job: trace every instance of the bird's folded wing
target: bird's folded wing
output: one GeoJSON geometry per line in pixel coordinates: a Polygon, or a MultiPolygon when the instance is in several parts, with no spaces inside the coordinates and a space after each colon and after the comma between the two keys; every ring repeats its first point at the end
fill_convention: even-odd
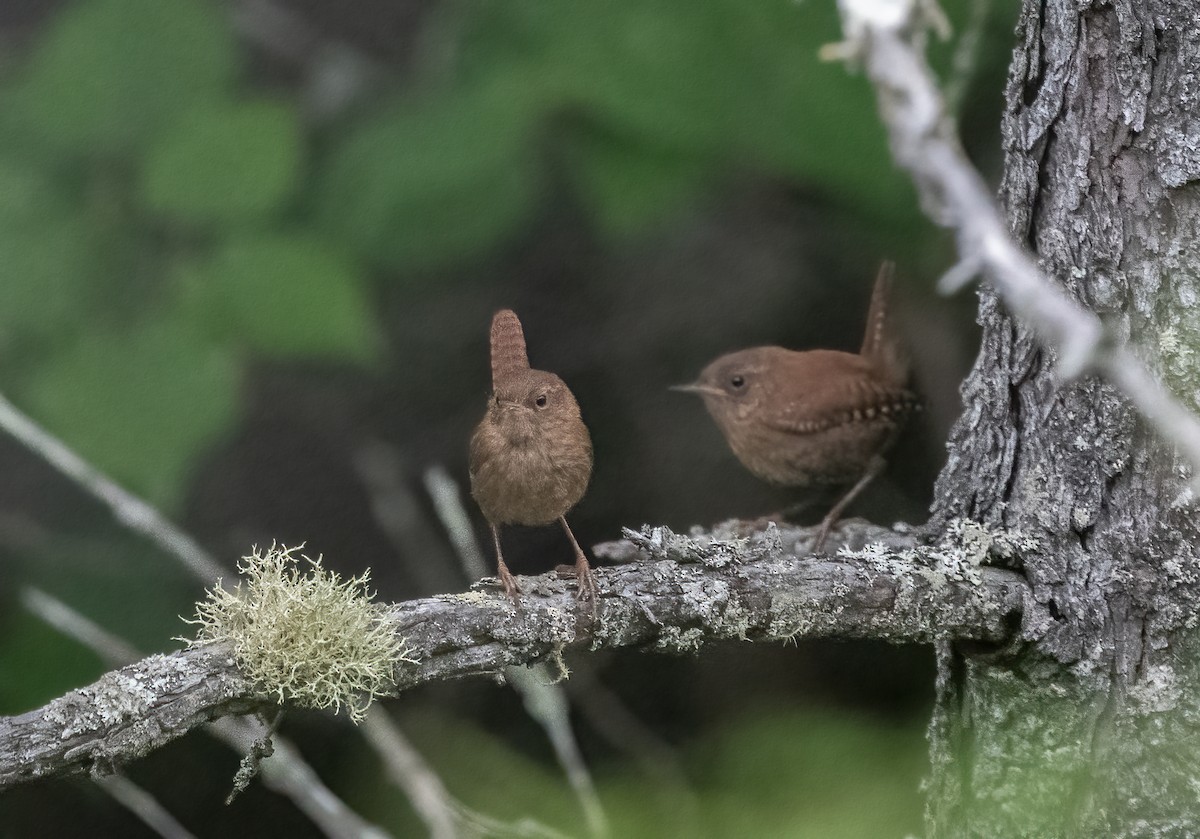
{"type": "Polygon", "coordinates": [[[919,408],[919,399],[910,391],[866,379],[843,380],[831,379],[764,419],[769,426],[781,431],[797,434],[814,434],[836,427],[860,422],[898,424],[905,416],[919,408]]]}

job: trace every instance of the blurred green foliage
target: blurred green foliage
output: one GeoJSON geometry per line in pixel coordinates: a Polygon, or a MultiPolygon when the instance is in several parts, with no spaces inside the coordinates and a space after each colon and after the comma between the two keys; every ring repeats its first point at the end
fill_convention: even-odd
{"type": "Polygon", "coordinates": [[[142,180],[141,202],[148,210],[192,224],[250,225],[280,208],[297,181],[301,155],[300,138],[294,113],[280,103],[220,103],[204,104],[186,112],[158,138],[147,153],[142,180]]]}
{"type": "Polygon", "coordinates": [[[324,137],[305,125],[295,102],[249,90],[241,81],[238,44],[219,5],[196,0],[78,0],[57,15],[0,95],[0,247],[7,256],[0,274],[0,381],[46,424],[131,488],[170,506],[195,459],[237,417],[237,359],[249,355],[370,360],[377,345],[364,293],[368,274],[403,282],[422,270],[476,259],[515,235],[536,213],[548,189],[564,180],[602,233],[632,234],[673,216],[719,183],[753,172],[789,180],[875,215],[899,235],[913,224],[911,195],[891,166],[866,85],[839,66],[817,61],[817,47],[839,36],[833,3],[666,0],[601,4],[505,3],[450,5],[430,28],[461,57],[451,73],[432,60],[416,70],[420,82],[361,104],[324,137]]]}
{"type": "Polygon", "coordinates": [[[0,248],[8,255],[0,271],[0,344],[4,385],[44,424],[129,488],[169,507],[176,503],[194,459],[230,428],[238,413],[239,361],[251,354],[281,357],[325,356],[363,362],[375,347],[359,262],[306,225],[294,226],[287,211],[305,185],[305,137],[294,102],[265,99],[239,86],[239,47],[220,6],[195,0],[165,5],[154,0],[81,0],[60,12],[0,94],[0,248]]]}
{"type": "Polygon", "coordinates": [[[364,360],[370,357],[374,342],[373,331],[355,267],[342,254],[315,237],[281,232],[258,235],[230,235],[204,261],[186,266],[179,277],[188,300],[196,306],[191,312],[205,333],[227,343],[266,356],[318,354],[364,360]]]}
{"type": "MultiPolygon", "coordinates": [[[[900,726],[865,716],[812,709],[772,710],[758,709],[719,726],[680,751],[680,777],[644,773],[623,763],[617,769],[595,766],[598,793],[611,823],[611,835],[631,839],[670,837],[818,837],[832,839],[917,835],[922,829],[921,801],[915,791],[927,763],[923,728],[919,725],[900,726]]],[[[461,720],[429,713],[406,716],[401,726],[430,761],[453,795],[484,814],[513,821],[528,817],[573,836],[585,833],[582,812],[563,775],[553,766],[519,753],[501,740],[461,720]]],[[[394,806],[395,791],[374,767],[360,763],[347,769],[357,773],[348,781],[355,804],[401,836],[420,832],[420,825],[408,809],[394,806]]]]}
{"type": "Polygon", "coordinates": [[[496,3],[467,5],[452,49],[463,58],[451,80],[435,79],[421,95],[399,94],[355,123],[333,154],[318,204],[330,230],[366,256],[402,274],[414,265],[484,251],[537,207],[532,198],[547,166],[532,153],[540,148],[563,163],[562,170],[600,231],[617,236],[663,221],[716,182],[756,171],[794,181],[907,229],[912,225],[912,195],[890,162],[868,88],[839,65],[819,62],[817,46],[840,36],[834,4],[778,1],[748,5],[727,0],[713,0],[700,6],[679,0],[604,4],[496,3]]]}
{"type": "Polygon", "coordinates": [[[192,1],[166,4],[150,0],[91,0],[71,5],[60,14],[31,55],[20,81],[4,100],[9,123],[21,126],[25,141],[59,157],[56,164],[68,157],[96,160],[106,155],[126,156],[143,147],[184,112],[201,102],[218,101],[230,94],[237,70],[236,47],[218,6],[192,1]]]}

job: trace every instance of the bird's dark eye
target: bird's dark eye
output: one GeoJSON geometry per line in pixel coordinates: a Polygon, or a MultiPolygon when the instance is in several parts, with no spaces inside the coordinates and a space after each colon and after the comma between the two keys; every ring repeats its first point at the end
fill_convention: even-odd
{"type": "Polygon", "coordinates": [[[733,388],[738,389],[744,386],[745,380],[741,374],[732,376],[730,380],[730,384],[733,388]]]}
{"type": "Polygon", "coordinates": [[[536,398],[535,403],[537,407],[541,408],[547,406],[547,397],[545,394],[541,394],[536,398]]]}

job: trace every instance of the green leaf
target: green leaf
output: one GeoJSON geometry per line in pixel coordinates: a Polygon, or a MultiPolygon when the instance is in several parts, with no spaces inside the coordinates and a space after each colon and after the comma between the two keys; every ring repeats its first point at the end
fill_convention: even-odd
{"type": "Polygon", "coordinates": [[[85,153],[124,151],[128,144],[139,143],[193,103],[218,97],[230,83],[236,70],[234,45],[219,5],[198,0],[86,0],[68,5],[53,23],[27,66],[25,78],[6,106],[18,113],[8,124],[19,126],[55,148],[85,153]]]}
{"type": "Polygon", "coordinates": [[[467,91],[448,91],[432,102],[399,104],[355,129],[332,156],[318,194],[317,221],[354,251],[401,270],[432,266],[467,258],[491,246],[518,228],[529,216],[540,186],[529,143],[531,117],[524,87],[496,83],[467,91]]]}
{"type": "Polygon", "coordinates": [[[279,235],[267,237],[235,239],[225,244],[209,262],[185,272],[185,282],[208,316],[208,327],[224,340],[232,340],[266,354],[281,356],[340,356],[356,359],[368,359],[376,345],[376,335],[361,280],[353,266],[335,252],[312,238],[279,235]]]}
{"type": "Polygon", "coordinates": [[[302,157],[294,112],[281,105],[265,103],[240,104],[216,103],[202,105],[187,113],[150,148],[142,180],[142,199],[149,208],[195,222],[239,223],[275,211],[294,187],[302,157]]]}
{"type": "Polygon", "coordinates": [[[194,325],[171,313],[120,333],[89,333],[59,351],[33,373],[24,397],[29,411],[45,426],[120,483],[160,504],[176,500],[192,463],[208,444],[229,427],[235,413],[238,369],[228,352],[200,336],[194,325]]]}

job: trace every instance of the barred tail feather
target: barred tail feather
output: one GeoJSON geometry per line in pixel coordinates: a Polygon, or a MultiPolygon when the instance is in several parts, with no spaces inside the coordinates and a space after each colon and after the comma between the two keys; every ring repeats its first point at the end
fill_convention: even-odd
{"type": "Polygon", "coordinates": [[[522,327],[517,315],[511,309],[504,309],[495,314],[492,321],[490,335],[490,346],[493,389],[498,388],[501,381],[520,371],[530,369],[522,327]]]}
{"type": "Polygon", "coordinates": [[[895,263],[889,260],[881,264],[874,286],[867,318],[867,325],[860,354],[874,364],[880,371],[885,372],[894,383],[901,385],[908,380],[909,362],[907,355],[890,325],[889,313],[891,289],[895,271],[895,263]]]}

